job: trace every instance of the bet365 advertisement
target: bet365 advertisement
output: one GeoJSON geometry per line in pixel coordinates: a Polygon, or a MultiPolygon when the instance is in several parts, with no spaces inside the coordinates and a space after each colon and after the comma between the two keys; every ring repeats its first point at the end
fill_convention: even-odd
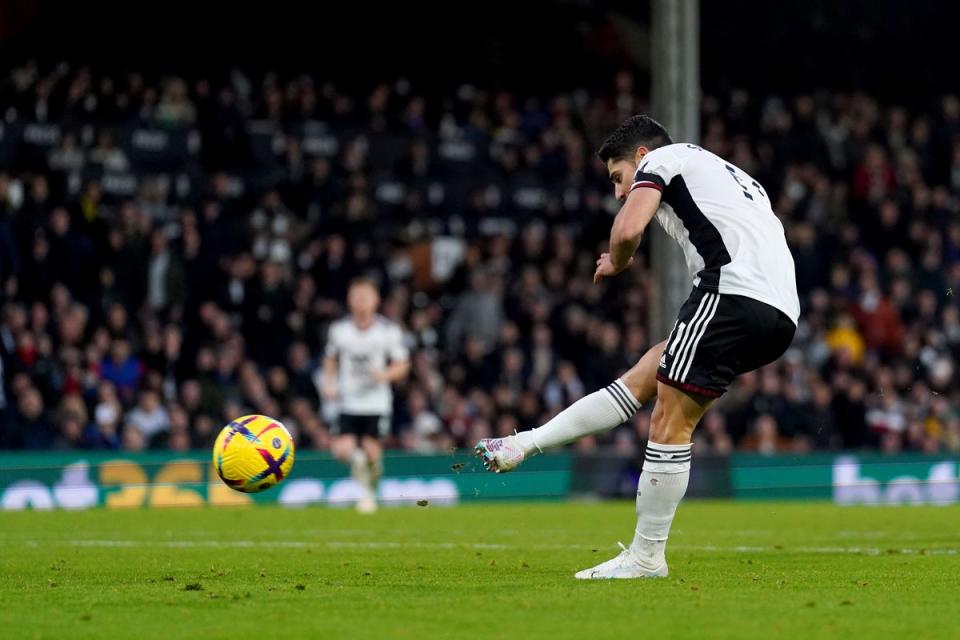
{"type": "MultiPolygon", "coordinates": [[[[237,493],[219,480],[208,455],[155,453],[134,454],[93,452],[87,453],[25,454],[0,454],[0,509],[83,509],[95,507],[122,508],[185,506],[234,506],[255,503],[277,503],[295,508],[310,505],[352,506],[360,495],[360,489],[349,477],[349,468],[326,455],[308,452],[298,455],[291,475],[279,485],[259,494],[237,493]]],[[[537,457],[527,461],[522,471],[504,475],[487,473],[473,457],[466,454],[440,455],[388,455],[385,459],[385,472],[378,489],[382,505],[450,505],[465,501],[521,499],[558,499],[569,494],[571,467],[569,454],[562,453],[537,457]]]]}

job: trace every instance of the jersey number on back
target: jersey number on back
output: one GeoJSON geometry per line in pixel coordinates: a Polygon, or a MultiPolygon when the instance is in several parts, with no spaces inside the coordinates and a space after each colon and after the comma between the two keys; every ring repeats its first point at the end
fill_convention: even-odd
{"type": "MultiPolygon", "coordinates": [[[[754,200],[754,196],[750,192],[747,185],[746,186],[738,175],[736,168],[728,164],[725,164],[726,169],[728,170],[733,178],[741,188],[745,197],[751,200],[754,200]]],[[[761,197],[767,197],[759,184],[755,180],[751,180],[752,184],[755,188],[761,197]]]]}

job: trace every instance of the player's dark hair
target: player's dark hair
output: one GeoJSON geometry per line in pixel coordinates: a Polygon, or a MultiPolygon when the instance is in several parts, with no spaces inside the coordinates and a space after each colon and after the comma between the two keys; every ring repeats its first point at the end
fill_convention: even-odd
{"type": "Polygon", "coordinates": [[[607,138],[600,147],[598,151],[599,158],[605,163],[610,159],[617,160],[632,158],[638,147],[644,146],[651,150],[667,145],[673,142],[666,130],[659,122],[646,115],[634,115],[622,122],[607,138]]]}

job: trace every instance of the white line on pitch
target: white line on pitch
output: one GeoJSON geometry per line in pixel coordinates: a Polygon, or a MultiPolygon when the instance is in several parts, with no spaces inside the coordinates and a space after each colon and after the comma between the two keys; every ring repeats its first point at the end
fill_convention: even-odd
{"type": "MultiPolygon", "coordinates": [[[[489,543],[440,543],[382,541],[370,542],[342,541],[258,541],[246,540],[224,541],[211,540],[205,541],[147,541],[125,540],[76,540],[63,542],[68,545],[82,547],[116,547],[207,548],[314,548],[319,547],[351,549],[393,549],[416,548],[430,549],[515,550],[531,549],[544,550],[593,550],[599,548],[595,545],[569,544],[543,544],[513,545],[489,543]]],[[[890,554],[919,555],[958,555],[958,550],[954,548],[895,548],[828,546],[774,547],[760,546],[672,545],[673,550],[724,553],[775,553],[879,555],[890,554]]],[[[31,547],[37,543],[30,541],[31,547]]]]}

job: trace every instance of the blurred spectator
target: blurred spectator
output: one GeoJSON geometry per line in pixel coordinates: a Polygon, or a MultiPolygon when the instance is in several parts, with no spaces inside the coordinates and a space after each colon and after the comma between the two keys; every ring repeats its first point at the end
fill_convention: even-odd
{"type": "Polygon", "coordinates": [[[122,398],[129,401],[138,387],[143,372],[141,363],[137,357],[131,353],[130,343],[127,339],[119,337],[112,340],[109,356],[104,358],[100,365],[99,375],[103,379],[113,384],[122,398]]]}
{"type": "Polygon", "coordinates": [[[165,408],[161,406],[158,392],[150,390],[140,392],[138,404],[127,415],[125,428],[128,430],[132,428],[138,430],[146,442],[153,442],[160,436],[165,435],[170,428],[170,417],[165,408]]]}
{"type": "Polygon", "coordinates": [[[427,396],[418,389],[411,389],[407,401],[407,413],[409,417],[409,423],[402,432],[404,443],[408,449],[422,453],[434,453],[449,450],[453,443],[449,435],[444,432],[443,423],[438,416],[429,410],[427,396]]]}
{"type": "MultiPolygon", "coordinates": [[[[318,352],[329,323],[342,314],[346,283],[359,273],[376,277],[384,293],[384,313],[407,327],[412,363],[411,379],[397,390],[393,445],[420,451],[440,451],[538,424],[632,364],[658,336],[649,336],[646,315],[654,274],[644,246],[635,267],[607,288],[590,284],[593,265],[617,209],[603,167],[592,156],[598,137],[643,103],[628,72],[611,79],[609,90],[552,95],[527,110],[528,96],[480,88],[430,96],[408,82],[380,83],[366,95],[306,76],[289,82],[273,71],[257,78],[237,69],[228,80],[29,66],[4,70],[18,89],[0,144],[0,382],[0,446],[7,448],[174,449],[209,446],[222,423],[245,412],[265,412],[285,419],[303,447],[327,448],[329,413],[313,384],[318,352]],[[42,122],[46,138],[23,131],[42,122]]],[[[740,449],[770,452],[864,447],[895,451],[960,451],[960,387],[955,364],[960,352],[960,149],[956,95],[921,109],[882,103],[862,93],[813,91],[786,98],[737,90],[703,98],[703,145],[742,166],[764,184],[794,252],[804,314],[789,356],[762,371],[741,377],[705,417],[697,442],[718,454],[740,449]]],[[[577,444],[633,450],[647,434],[649,406],[628,427],[577,444]]]]}
{"type": "Polygon", "coordinates": [[[8,421],[4,439],[6,448],[43,449],[52,446],[55,436],[55,428],[45,412],[42,396],[35,388],[28,388],[20,393],[15,414],[12,419],[8,421]]]}
{"type": "Polygon", "coordinates": [[[468,342],[475,341],[483,351],[488,351],[494,347],[499,336],[502,319],[501,299],[493,289],[492,276],[476,269],[469,276],[469,289],[460,296],[446,325],[446,338],[448,346],[457,349],[465,340],[468,342]]]}

